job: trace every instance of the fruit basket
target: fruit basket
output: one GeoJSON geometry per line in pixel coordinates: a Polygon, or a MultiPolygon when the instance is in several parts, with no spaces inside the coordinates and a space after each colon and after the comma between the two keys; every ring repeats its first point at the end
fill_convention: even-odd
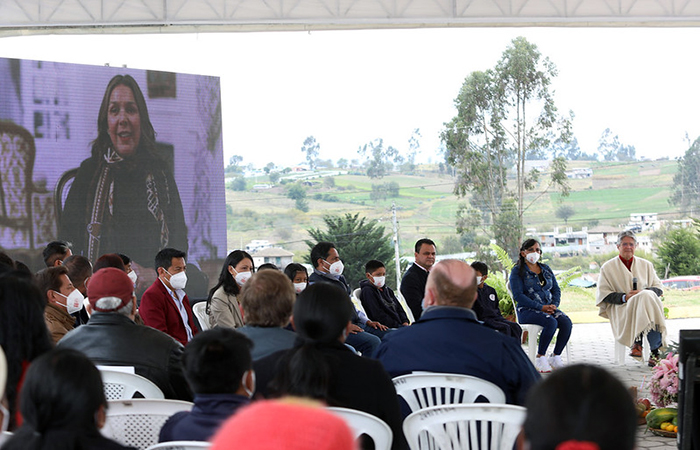
{"type": "Polygon", "coordinates": [[[677,434],[676,432],[667,431],[660,429],[653,428],[649,428],[650,431],[655,435],[663,437],[676,438],[677,434]]]}

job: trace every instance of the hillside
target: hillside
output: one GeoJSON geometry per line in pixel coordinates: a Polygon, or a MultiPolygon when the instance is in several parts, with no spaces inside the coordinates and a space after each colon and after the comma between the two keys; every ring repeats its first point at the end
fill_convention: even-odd
{"type": "MultiPolygon", "coordinates": [[[[308,238],[307,228],[322,226],[322,217],[327,214],[360,213],[369,218],[381,220],[391,232],[391,200],[396,202],[402,256],[412,254],[412,244],[419,238],[429,236],[439,244],[449,236],[455,236],[455,216],[459,203],[465,201],[455,197],[452,192],[454,182],[451,176],[439,174],[434,166],[422,166],[416,175],[393,175],[376,181],[362,175],[338,175],[333,177],[335,185],[331,187],[320,178],[312,180],[313,185],[307,188],[310,212],[304,213],[294,208],[294,201],[286,197],[284,186],[279,185],[267,190],[252,191],[253,184],[268,182],[261,177],[248,181],[247,191],[226,190],[229,249],[239,248],[253,239],[265,239],[296,253],[296,259],[308,253],[304,240],[308,238]],[[370,199],[372,184],[395,182],[400,185],[399,198],[374,201],[370,199]],[[332,201],[315,200],[315,195],[332,201]]],[[[525,226],[529,228],[550,229],[554,226],[564,227],[564,221],[556,218],[555,211],[560,204],[569,204],[575,209],[575,215],[568,220],[569,226],[579,229],[583,226],[607,225],[616,226],[626,223],[633,212],[656,212],[662,220],[678,218],[677,208],[668,204],[673,176],[677,169],[677,161],[654,161],[618,163],[586,162],[578,161],[569,163],[569,168],[589,167],[594,171],[591,178],[570,181],[572,190],[570,197],[561,199],[556,191],[536,198],[536,194],[529,194],[525,204],[535,201],[525,214],[525,226]]]]}

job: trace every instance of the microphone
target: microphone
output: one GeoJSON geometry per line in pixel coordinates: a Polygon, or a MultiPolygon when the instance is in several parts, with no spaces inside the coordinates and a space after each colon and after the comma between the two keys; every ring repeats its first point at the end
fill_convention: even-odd
{"type": "Polygon", "coordinates": [[[633,283],[633,285],[632,290],[635,291],[637,290],[637,283],[638,281],[636,277],[634,277],[632,281],[633,283]]]}

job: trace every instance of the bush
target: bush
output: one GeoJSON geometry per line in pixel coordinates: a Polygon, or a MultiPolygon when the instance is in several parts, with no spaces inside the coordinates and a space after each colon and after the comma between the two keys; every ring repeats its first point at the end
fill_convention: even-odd
{"type": "Polygon", "coordinates": [[[228,185],[228,189],[235,191],[245,191],[246,189],[246,183],[245,179],[241,176],[238,176],[233,179],[228,185]]]}

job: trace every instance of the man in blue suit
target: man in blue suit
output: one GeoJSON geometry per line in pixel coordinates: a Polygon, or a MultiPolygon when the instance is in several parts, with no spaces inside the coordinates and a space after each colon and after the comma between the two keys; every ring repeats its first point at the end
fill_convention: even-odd
{"type": "Polygon", "coordinates": [[[442,260],[433,267],[429,274],[425,290],[424,311],[419,320],[411,326],[396,330],[385,337],[375,356],[383,363],[386,370],[393,377],[417,371],[463,374],[474,376],[494,383],[504,391],[507,403],[524,405],[527,392],[531,386],[539,381],[540,376],[515,340],[479,323],[471,308],[477,298],[477,288],[474,270],[465,262],[457,260],[442,260]]]}

